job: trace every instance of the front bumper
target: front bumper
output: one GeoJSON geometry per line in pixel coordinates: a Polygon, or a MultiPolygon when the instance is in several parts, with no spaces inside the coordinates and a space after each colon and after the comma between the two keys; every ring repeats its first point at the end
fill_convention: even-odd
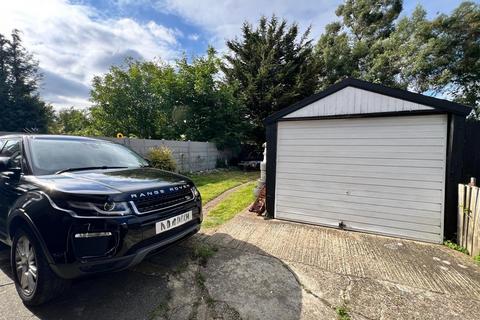
{"type": "MultiPolygon", "coordinates": [[[[202,219],[201,201],[193,201],[187,204],[168,210],[143,216],[109,217],[101,218],[69,217],[61,229],[69,231],[60,237],[58,231],[55,236],[56,240],[51,245],[47,245],[54,260],[51,264],[52,270],[60,277],[66,279],[72,279],[93,274],[123,270],[139,263],[148,255],[166,248],[191,236],[199,231],[202,219]],[[192,211],[192,220],[184,224],[159,234],[156,234],[155,226],[157,222],[179,215],[188,211],[192,211]],[[108,233],[109,236],[85,238],[75,238],[78,233],[108,233]],[[61,251],[59,246],[60,242],[67,243],[61,251]]],[[[51,238],[47,236],[47,242],[51,242],[51,238]]]]}
{"type": "Polygon", "coordinates": [[[200,224],[195,224],[169,238],[152,244],[137,251],[136,253],[120,257],[100,259],[91,261],[70,263],[71,264],[52,264],[51,267],[56,274],[62,278],[67,279],[73,279],[92,274],[109,272],[120,271],[131,267],[139,263],[144,260],[146,256],[154,252],[167,248],[192,236],[200,230],[200,224]]]}

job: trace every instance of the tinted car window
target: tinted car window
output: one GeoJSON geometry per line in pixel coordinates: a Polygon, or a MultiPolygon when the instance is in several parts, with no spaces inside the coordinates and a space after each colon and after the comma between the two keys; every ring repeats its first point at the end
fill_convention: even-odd
{"type": "Polygon", "coordinates": [[[3,157],[10,157],[11,159],[10,166],[13,167],[21,167],[22,161],[21,145],[21,141],[17,139],[14,139],[10,140],[6,140],[0,152],[0,156],[3,157]]]}
{"type": "Polygon", "coordinates": [[[52,174],[61,170],[72,168],[97,167],[107,166],[108,167],[138,167],[147,165],[146,161],[138,155],[129,149],[123,146],[105,141],[91,140],[42,139],[32,139],[30,143],[32,165],[34,174],[39,175],[52,174]]]}
{"type": "Polygon", "coordinates": [[[21,150],[20,140],[7,140],[0,153],[0,156],[5,157],[11,157],[15,156],[19,154],[21,150]]]}
{"type": "Polygon", "coordinates": [[[1,152],[6,141],[6,139],[0,139],[0,155],[1,153],[1,152]]]}

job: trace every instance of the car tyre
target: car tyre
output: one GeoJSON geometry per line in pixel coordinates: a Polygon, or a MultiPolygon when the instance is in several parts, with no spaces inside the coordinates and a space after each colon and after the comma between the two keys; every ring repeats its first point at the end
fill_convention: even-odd
{"type": "Polygon", "coordinates": [[[30,306],[35,306],[40,305],[58,296],[66,290],[70,286],[70,281],[59,278],[51,269],[39,242],[31,232],[23,229],[18,229],[14,235],[11,250],[11,263],[14,280],[17,292],[25,305],[30,306]]]}

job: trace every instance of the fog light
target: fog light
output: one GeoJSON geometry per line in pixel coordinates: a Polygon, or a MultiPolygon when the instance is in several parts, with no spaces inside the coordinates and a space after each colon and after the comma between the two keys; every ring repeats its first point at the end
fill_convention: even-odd
{"type": "Polygon", "coordinates": [[[112,236],[112,233],[110,232],[94,232],[90,233],[79,233],[75,234],[75,238],[88,238],[101,237],[105,237],[112,236]]]}

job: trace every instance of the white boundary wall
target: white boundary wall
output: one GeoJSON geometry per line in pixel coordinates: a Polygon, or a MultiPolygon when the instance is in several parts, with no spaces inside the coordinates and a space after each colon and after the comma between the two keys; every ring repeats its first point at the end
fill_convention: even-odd
{"type": "Polygon", "coordinates": [[[205,142],[189,141],[156,140],[147,139],[125,138],[112,138],[102,137],[101,139],[108,140],[122,144],[130,148],[143,156],[146,156],[151,148],[164,146],[172,150],[177,165],[177,169],[182,172],[199,171],[214,169],[220,154],[214,143],[205,142]]]}

